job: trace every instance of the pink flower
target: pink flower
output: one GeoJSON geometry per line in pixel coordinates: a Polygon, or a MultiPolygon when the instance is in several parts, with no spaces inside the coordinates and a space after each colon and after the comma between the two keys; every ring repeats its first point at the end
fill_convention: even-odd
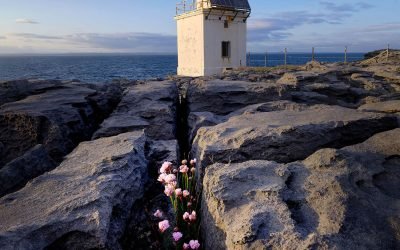
{"type": "Polygon", "coordinates": [[[165,188],[164,192],[167,197],[168,195],[168,197],[173,195],[174,191],[174,189],[169,186],[165,186],[165,188]]]}
{"type": "Polygon", "coordinates": [[[154,214],[154,216],[158,218],[162,218],[163,217],[163,213],[158,209],[154,214]]]}
{"type": "Polygon", "coordinates": [[[191,201],[190,203],[189,201],[187,204],[188,207],[191,207],[192,205],[191,201]]]}
{"type": "Polygon", "coordinates": [[[183,192],[183,196],[186,197],[188,197],[190,195],[189,191],[185,190],[183,192]]]}
{"type": "Polygon", "coordinates": [[[196,213],[197,212],[193,211],[192,212],[189,216],[189,220],[193,222],[194,221],[196,220],[196,213]]]}
{"type": "Polygon", "coordinates": [[[159,223],[159,229],[162,233],[166,231],[170,226],[169,222],[168,220],[164,220],[160,222],[159,223]]]}
{"type": "Polygon", "coordinates": [[[183,249],[186,250],[190,249],[190,245],[186,243],[183,244],[183,249]]]}
{"type": "Polygon", "coordinates": [[[191,240],[189,243],[191,249],[196,249],[200,248],[200,242],[199,244],[198,240],[191,240]]]}
{"type": "Polygon", "coordinates": [[[176,186],[177,186],[177,182],[175,181],[168,183],[167,187],[168,186],[170,188],[175,190],[176,186]]]}
{"type": "Polygon", "coordinates": [[[165,162],[161,165],[163,166],[160,168],[160,173],[166,173],[171,170],[172,166],[172,163],[170,162],[165,162]]]}
{"type": "Polygon", "coordinates": [[[178,196],[178,197],[182,195],[182,189],[180,188],[176,189],[175,192],[176,196],[178,196]]]}
{"type": "Polygon", "coordinates": [[[173,238],[175,242],[179,241],[183,236],[184,235],[180,232],[174,232],[173,234],[173,238]]]}
{"type": "Polygon", "coordinates": [[[192,165],[196,164],[197,160],[196,159],[192,159],[190,162],[191,166],[192,165]]]}
{"type": "Polygon", "coordinates": [[[162,183],[166,182],[165,181],[166,176],[167,178],[167,174],[163,173],[161,174],[160,174],[157,180],[162,183]]]}
{"type": "Polygon", "coordinates": [[[185,220],[189,220],[190,215],[188,214],[190,213],[186,212],[183,214],[183,219],[185,220]]]}
{"type": "Polygon", "coordinates": [[[166,183],[170,183],[176,181],[176,176],[174,174],[171,174],[167,175],[164,179],[166,183]]]}
{"type": "Polygon", "coordinates": [[[182,173],[186,173],[190,170],[189,169],[187,165],[184,165],[180,166],[180,172],[182,173]]]}

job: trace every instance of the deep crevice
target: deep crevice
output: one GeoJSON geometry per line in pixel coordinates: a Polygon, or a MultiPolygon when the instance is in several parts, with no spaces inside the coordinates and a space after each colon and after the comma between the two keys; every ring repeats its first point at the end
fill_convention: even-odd
{"type": "MultiPolygon", "coordinates": [[[[160,209],[165,212],[170,210],[169,201],[163,193],[163,187],[156,181],[158,174],[159,164],[168,159],[169,151],[162,151],[152,150],[156,141],[146,144],[145,153],[146,157],[149,161],[148,166],[148,180],[145,186],[144,196],[133,204],[126,228],[120,242],[122,249],[127,250],[136,249],[134,250],[157,249],[162,249],[163,239],[157,231],[157,219],[152,215],[156,209],[160,209]]],[[[177,159],[174,160],[174,165],[179,164],[180,160],[188,157],[190,150],[188,122],[188,116],[189,112],[185,90],[181,85],[177,84],[179,89],[178,95],[175,100],[175,111],[176,109],[175,124],[176,128],[175,137],[178,143],[178,151],[177,159]]],[[[174,101],[174,98],[169,98],[168,100],[174,101]]]]}
{"type": "Polygon", "coordinates": [[[186,93],[181,88],[179,95],[179,97],[177,105],[177,115],[176,120],[177,122],[176,127],[177,125],[176,137],[178,141],[179,149],[179,154],[180,158],[184,159],[188,159],[190,150],[189,135],[188,117],[189,115],[188,103],[187,102],[186,93]]]}

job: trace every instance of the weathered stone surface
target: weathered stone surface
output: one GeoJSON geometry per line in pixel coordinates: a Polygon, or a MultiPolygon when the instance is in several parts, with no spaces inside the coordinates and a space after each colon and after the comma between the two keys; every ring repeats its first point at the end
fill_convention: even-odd
{"type": "Polygon", "coordinates": [[[0,198],[4,195],[12,192],[22,187],[30,180],[44,173],[53,169],[57,165],[49,156],[44,146],[39,144],[35,146],[31,149],[27,151],[24,155],[12,161],[0,169],[0,198]]]}
{"type": "Polygon", "coordinates": [[[232,117],[225,122],[212,127],[204,127],[199,129],[192,148],[193,154],[199,159],[199,165],[203,168],[213,162],[237,162],[249,160],[272,160],[280,162],[289,162],[304,158],[321,148],[328,147],[341,147],[365,140],[375,133],[398,127],[396,117],[382,115],[382,114],[362,112],[336,106],[317,105],[301,111],[281,111],[241,115],[232,117]]]}
{"type": "Polygon", "coordinates": [[[192,142],[197,134],[198,129],[202,127],[213,126],[222,122],[226,121],[226,116],[220,116],[210,112],[191,112],[188,117],[189,137],[189,141],[192,142]]]}
{"type": "Polygon", "coordinates": [[[381,95],[387,94],[391,92],[386,88],[387,83],[380,80],[375,79],[372,74],[364,72],[362,73],[355,73],[351,75],[351,79],[361,85],[361,87],[368,91],[370,94],[381,95]]]}
{"type": "Polygon", "coordinates": [[[292,85],[296,87],[297,87],[302,83],[308,82],[312,82],[318,79],[319,75],[315,73],[311,72],[303,71],[298,71],[294,72],[286,73],[276,82],[280,84],[285,84],[292,85]]]}
{"type": "Polygon", "coordinates": [[[337,99],[332,98],[326,95],[317,93],[316,92],[300,91],[296,91],[291,93],[292,96],[292,100],[296,102],[311,104],[329,104],[333,105],[337,104],[337,99]]]}
{"type": "Polygon", "coordinates": [[[319,71],[317,72],[326,71],[328,68],[329,67],[325,65],[325,64],[314,60],[314,61],[309,62],[304,66],[304,70],[313,71],[319,71]]]}
{"type": "Polygon", "coordinates": [[[301,111],[307,109],[309,106],[305,104],[296,103],[291,101],[283,100],[279,100],[281,101],[274,101],[265,103],[261,103],[247,106],[243,108],[233,112],[226,116],[228,118],[244,114],[255,114],[261,112],[285,111],[301,111]]]}
{"type": "Polygon", "coordinates": [[[30,95],[42,93],[48,90],[53,89],[57,89],[58,85],[62,85],[60,81],[50,81],[48,80],[44,81],[22,80],[16,80],[10,81],[0,82],[0,105],[3,105],[5,103],[17,101],[21,99],[25,98],[30,95]]]}
{"type": "Polygon", "coordinates": [[[124,230],[129,212],[134,202],[142,197],[144,184],[147,180],[147,162],[144,155],[145,138],[143,132],[131,132],[112,137],[99,139],[94,141],[81,143],[61,164],[58,168],[33,180],[22,189],[0,199],[0,248],[5,250],[12,249],[42,249],[46,247],[50,249],[119,249],[118,241],[124,230]]]}
{"type": "Polygon", "coordinates": [[[292,111],[300,111],[306,109],[308,106],[304,104],[300,104],[289,101],[284,100],[282,101],[275,101],[264,103],[250,105],[233,112],[225,116],[219,115],[214,114],[210,112],[193,112],[189,114],[188,120],[189,132],[189,138],[191,143],[196,136],[197,132],[200,127],[213,126],[226,121],[231,117],[244,114],[254,114],[260,112],[267,112],[287,110],[292,111]]]}
{"type": "Polygon", "coordinates": [[[245,107],[252,104],[261,103],[283,99],[290,99],[290,95],[288,93],[289,87],[283,84],[269,83],[256,83],[240,81],[230,81],[212,80],[196,84],[193,83],[189,86],[187,95],[188,105],[190,112],[211,112],[220,115],[226,115],[234,111],[245,107]]]}
{"type": "Polygon", "coordinates": [[[178,99],[178,90],[174,82],[166,81],[159,81],[155,82],[148,82],[144,84],[139,84],[128,88],[124,96],[114,112],[101,125],[100,129],[94,134],[93,139],[97,138],[111,136],[130,131],[145,130],[146,135],[152,139],[159,140],[168,140],[175,139],[176,121],[176,107],[178,99]]]}
{"type": "Polygon", "coordinates": [[[343,82],[339,82],[337,83],[314,83],[306,85],[303,89],[303,90],[310,91],[318,92],[318,93],[331,96],[338,96],[349,95],[350,85],[346,84],[343,82]]]}
{"type": "Polygon", "coordinates": [[[70,152],[79,142],[90,138],[98,122],[102,119],[105,114],[100,112],[88,98],[95,96],[98,92],[92,89],[71,84],[66,84],[54,89],[49,90],[41,94],[33,95],[19,101],[5,104],[0,107],[0,141],[3,142],[4,146],[0,159],[0,166],[22,155],[29,149],[38,144],[43,144],[51,157],[57,161],[61,161],[63,156],[70,152]]]}
{"type": "Polygon", "coordinates": [[[375,135],[363,143],[339,149],[321,149],[302,162],[296,162],[284,165],[268,161],[254,161],[226,164],[217,163],[207,168],[203,183],[204,189],[202,203],[202,230],[206,249],[356,249],[398,249],[400,245],[400,196],[398,192],[400,188],[400,128],[375,135]]]}
{"type": "MultiPolygon", "coordinates": [[[[205,246],[205,249],[262,249],[265,244],[261,241],[266,239],[264,234],[282,231],[283,224],[276,218],[280,218],[279,213],[288,213],[285,203],[279,200],[279,194],[285,186],[285,182],[289,172],[281,165],[274,162],[260,161],[249,161],[238,164],[222,164],[218,163],[210,166],[206,169],[203,185],[202,212],[202,222],[201,224],[205,246]]],[[[288,214],[285,223],[291,220],[288,214]]]]}
{"type": "Polygon", "coordinates": [[[359,107],[359,110],[366,111],[374,112],[391,113],[400,113],[400,100],[390,100],[392,101],[388,101],[372,103],[365,104],[359,107]]]}

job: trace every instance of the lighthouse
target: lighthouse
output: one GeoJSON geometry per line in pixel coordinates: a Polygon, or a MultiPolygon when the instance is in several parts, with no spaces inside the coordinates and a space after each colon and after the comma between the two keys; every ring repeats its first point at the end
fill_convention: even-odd
{"type": "Polygon", "coordinates": [[[175,19],[177,23],[177,28],[178,62],[177,74],[181,76],[188,76],[193,77],[213,75],[222,73],[224,70],[241,67],[246,65],[246,46],[247,20],[250,16],[251,10],[248,0],[194,0],[189,2],[184,0],[177,5],[175,19]]]}

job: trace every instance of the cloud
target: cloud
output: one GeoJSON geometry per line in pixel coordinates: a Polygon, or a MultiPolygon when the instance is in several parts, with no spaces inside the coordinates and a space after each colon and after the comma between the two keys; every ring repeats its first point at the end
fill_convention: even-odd
{"type": "Polygon", "coordinates": [[[67,41],[79,44],[85,44],[89,46],[104,49],[110,49],[124,51],[174,51],[176,48],[176,36],[172,35],[168,35],[149,33],[133,33],[116,33],[112,34],[90,33],[83,33],[75,34],[64,37],[67,41]]]}
{"type": "Polygon", "coordinates": [[[0,39],[6,39],[8,37],[4,36],[1,36],[0,34],[0,39]]]}
{"type": "Polygon", "coordinates": [[[364,28],[358,30],[355,32],[390,32],[395,31],[399,32],[400,30],[400,23],[383,23],[385,24],[374,25],[368,26],[364,28]]]}
{"type": "Polygon", "coordinates": [[[58,36],[40,35],[41,34],[27,33],[13,33],[9,35],[11,35],[18,38],[31,39],[45,39],[49,40],[58,39],[62,39],[62,37],[58,36]]]}
{"type": "Polygon", "coordinates": [[[248,26],[249,32],[248,37],[251,42],[263,41],[268,40],[268,41],[275,40],[283,40],[291,36],[293,34],[288,31],[299,26],[313,24],[317,24],[326,23],[335,24],[340,21],[344,17],[340,15],[332,17],[332,15],[311,13],[306,11],[294,11],[292,12],[285,12],[279,13],[270,18],[250,19],[248,26]]]}
{"type": "Polygon", "coordinates": [[[129,32],[127,33],[81,33],[59,36],[54,36],[31,33],[17,33],[7,34],[12,38],[20,40],[20,42],[39,45],[43,47],[48,46],[70,47],[73,50],[96,52],[176,52],[176,35],[168,35],[152,33],[141,33],[129,32]]]}
{"type": "Polygon", "coordinates": [[[23,18],[18,18],[20,19],[16,19],[15,22],[21,24],[39,24],[39,22],[35,21],[35,20],[23,18]]]}
{"type": "Polygon", "coordinates": [[[360,2],[353,4],[337,4],[333,2],[325,1],[320,1],[320,3],[324,8],[324,10],[320,12],[302,11],[294,11],[277,13],[270,17],[266,18],[255,18],[249,19],[248,27],[249,31],[248,37],[251,43],[271,41],[281,41],[287,39],[293,35],[293,33],[289,31],[302,25],[325,24],[330,24],[334,25],[343,23],[345,19],[351,17],[353,14],[362,10],[368,9],[374,7],[371,5],[366,3],[360,2]]]}
{"type": "Polygon", "coordinates": [[[367,3],[361,2],[360,2],[353,4],[337,4],[333,2],[324,1],[320,1],[320,4],[324,6],[327,10],[334,12],[358,12],[362,10],[369,9],[373,7],[374,6],[367,3]]]}

